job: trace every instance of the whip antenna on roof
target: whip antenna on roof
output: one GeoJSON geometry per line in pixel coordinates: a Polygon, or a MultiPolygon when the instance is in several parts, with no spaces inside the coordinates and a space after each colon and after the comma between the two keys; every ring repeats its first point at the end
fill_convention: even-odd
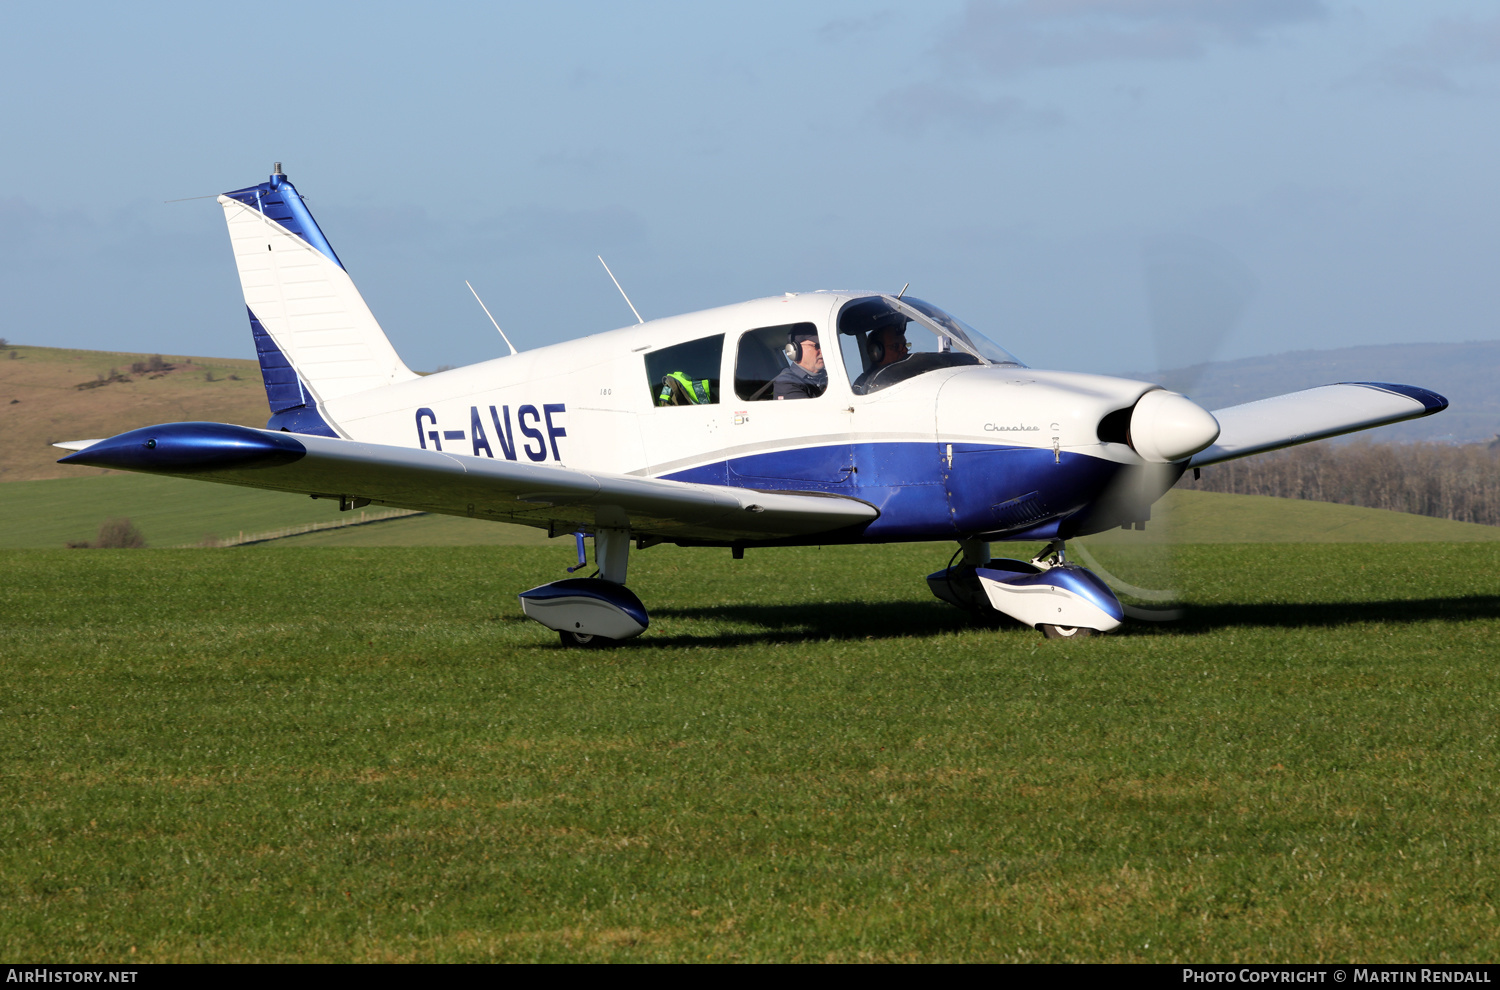
{"type": "Polygon", "coordinates": [[[497,322],[479,296],[477,292],[469,282],[465,279],[465,283],[487,316],[500,334],[509,349],[511,355],[518,354],[517,350],[499,326],[497,322]]]}
{"type": "Polygon", "coordinates": [[[612,272],[604,261],[601,256],[596,255],[630,308],[637,319],[638,323],[643,323],[645,322],[612,272]]]}

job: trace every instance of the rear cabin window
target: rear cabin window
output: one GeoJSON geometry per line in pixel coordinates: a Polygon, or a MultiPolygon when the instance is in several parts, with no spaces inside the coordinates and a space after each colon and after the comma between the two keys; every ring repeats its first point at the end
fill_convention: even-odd
{"type": "Polygon", "coordinates": [[[724,336],[720,334],[664,348],[645,355],[645,366],[653,404],[660,407],[716,404],[720,402],[720,374],[724,336]]]}
{"type": "Polygon", "coordinates": [[[748,331],[741,336],[738,347],[735,371],[735,393],[741,400],[758,401],[775,399],[771,383],[780,372],[791,366],[791,361],[785,352],[792,331],[818,332],[814,323],[798,323],[761,328],[748,331]]]}

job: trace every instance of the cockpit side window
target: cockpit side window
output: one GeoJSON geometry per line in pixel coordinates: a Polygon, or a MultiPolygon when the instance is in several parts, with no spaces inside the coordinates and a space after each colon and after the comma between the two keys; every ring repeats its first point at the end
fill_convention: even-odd
{"type": "Polygon", "coordinates": [[[653,404],[660,407],[716,404],[720,402],[720,373],[725,335],[720,334],[670,346],[645,355],[645,368],[653,404]]]}
{"type": "Polygon", "coordinates": [[[785,351],[793,331],[818,332],[814,323],[799,323],[759,328],[748,331],[740,337],[736,358],[735,377],[735,393],[740,399],[748,401],[774,400],[773,380],[792,363],[785,351]]]}

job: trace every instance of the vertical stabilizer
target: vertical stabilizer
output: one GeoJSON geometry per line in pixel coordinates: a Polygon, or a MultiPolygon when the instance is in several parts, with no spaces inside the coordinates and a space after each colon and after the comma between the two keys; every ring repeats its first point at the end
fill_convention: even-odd
{"type": "Polygon", "coordinates": [[[332,433],[318,407],[329,400],[418,377],[400,360],[300,196],[278,167],[267,182],[220,195],[218,201],[223,207],[273,415],[270,425],[300,432],[332,433]]]}

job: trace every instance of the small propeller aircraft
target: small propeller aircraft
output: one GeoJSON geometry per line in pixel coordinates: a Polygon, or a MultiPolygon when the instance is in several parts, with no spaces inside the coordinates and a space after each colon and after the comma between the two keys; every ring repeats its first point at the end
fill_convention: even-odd
{"type": "Polygon", "coordinates": [[[1380,383],[1336,383],[1211,412],[1151,382],[1028,368],[992,340],[938,307],[900,292],[800,291],[634,325],[426,376],[411,372],[396,353],[279,162],[267,181],[220,195],[272,414],[264,429],[205,422],[168,423],[97,440],[57,444],[75,452],[59,461],[337,499],[343,510],[374,504],[541,527],[554,536],[576,533],[582,565],[586,536],[593,538],[597,577],[563,579],[519,594],[523,611],[572,646],[604,646],[638,635],[650,624],[646,608],[626,586],[629,552],[666,542],[693,547],[747,548],[908,541],[957,541],[961,554],[927,580],[935,595],[963,609],[995,609],[1054,638],[1104,633],[1121,625],[1126,613],[1104,580],[1066,559],[1065,541],[1117,527],[1143,527],[1153,505],[1188,469],[1438,412],[1448,400],[1420,387],[1380,383]],[[991,558],[990,543],[1045,540],[1043,553],[1029,560],[991,558]]]}

